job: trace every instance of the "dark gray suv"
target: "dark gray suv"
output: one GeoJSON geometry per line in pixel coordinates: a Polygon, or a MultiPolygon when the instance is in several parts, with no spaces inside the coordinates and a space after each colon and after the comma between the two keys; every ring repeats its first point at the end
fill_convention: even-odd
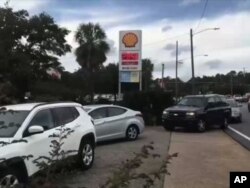
{"type": "Polygon", "coordinates": [[[162,118],[163,125],[165,129],[172,130],[176,127],[188,127],[197,129],[200,132],[204,132],[209,126],[217,124],[217,125],[221,125],[222,128],[228,128],[228,121],[230,117],[231,113],[231,109],[229,105],[228,105],[224,96],[214,94],[212,95],[193,95],[184,97],[177,105],[166,109],[163,111],[162,118]]]}

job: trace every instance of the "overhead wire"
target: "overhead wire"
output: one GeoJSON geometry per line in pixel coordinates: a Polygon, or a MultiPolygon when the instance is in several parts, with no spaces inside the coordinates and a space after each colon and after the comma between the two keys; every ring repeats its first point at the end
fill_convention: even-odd
{"type": "Polygon", "coordinates": [[[205,0],[205,2],[203,10],[200,18],[195,29],[196,30],[199,28],[205,15],[208,3],[208,0],[205,0]]]}

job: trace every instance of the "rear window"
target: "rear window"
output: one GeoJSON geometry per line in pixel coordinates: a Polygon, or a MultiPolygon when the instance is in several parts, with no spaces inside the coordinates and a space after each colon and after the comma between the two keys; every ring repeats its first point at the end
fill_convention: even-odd
{"type": "Polygon", "coordinates": [[[108,116],[111,117],[120,115],[124,114],[127,110],[123,109],[124,108],[113,107],[109,107],[108,110],[108,116]]]}
{"type": "Polygon", "coordinates": [[[79,115],[79,114],[77,115],[78,112],[75,111],[77,109],[73,110],[72,109],[72,107],[59,107],[61,108],[56,108],[52,109],[52,111],[55,117],[56,125],[59,126],[67,124],[75,120],[79,115]],[[74,113],[73,111],[74,111],[76,112],[74,113]]]}

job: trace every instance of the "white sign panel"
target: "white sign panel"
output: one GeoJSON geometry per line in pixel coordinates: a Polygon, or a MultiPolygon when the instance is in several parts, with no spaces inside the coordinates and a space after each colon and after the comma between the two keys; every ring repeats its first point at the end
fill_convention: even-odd
{"type": "Polygon", "coordinates": [[[119,42],[119,48],[120,46],[119,55],[119,70],[122,71],[141,71],[141,56],[142,36],[142,32],[139,30],[131,30],[129,31],[120,31],[119,42]]]}
{"type": "Polygon", "coordinates": [[[140,77],[139,79],[140,73],[137,71],[121,71],[120,74],[120,78],[121,82],[130,83],[138,83],[140,79],[140,77]]]}

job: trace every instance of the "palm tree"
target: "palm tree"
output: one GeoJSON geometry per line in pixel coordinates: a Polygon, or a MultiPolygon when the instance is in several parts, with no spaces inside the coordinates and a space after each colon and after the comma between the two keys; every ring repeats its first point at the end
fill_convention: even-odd
{"type": "Polygon", "coordinates": [[[91,97],[91,102],[93,102],[94,92],[94,73],[99,70],[102,66],[102,65],[106,60],[106,55],[110,49],[108,44],[106,41],[106,35],[104,31],[100,26],[99,24],[87,23],[89,24],[82,24],[79,26],[75,35],[75,40],[79,43],[79,47],[75,50],[76,60],[82,68],[83,69],[88,73],[89,86],[91,97]]]}

